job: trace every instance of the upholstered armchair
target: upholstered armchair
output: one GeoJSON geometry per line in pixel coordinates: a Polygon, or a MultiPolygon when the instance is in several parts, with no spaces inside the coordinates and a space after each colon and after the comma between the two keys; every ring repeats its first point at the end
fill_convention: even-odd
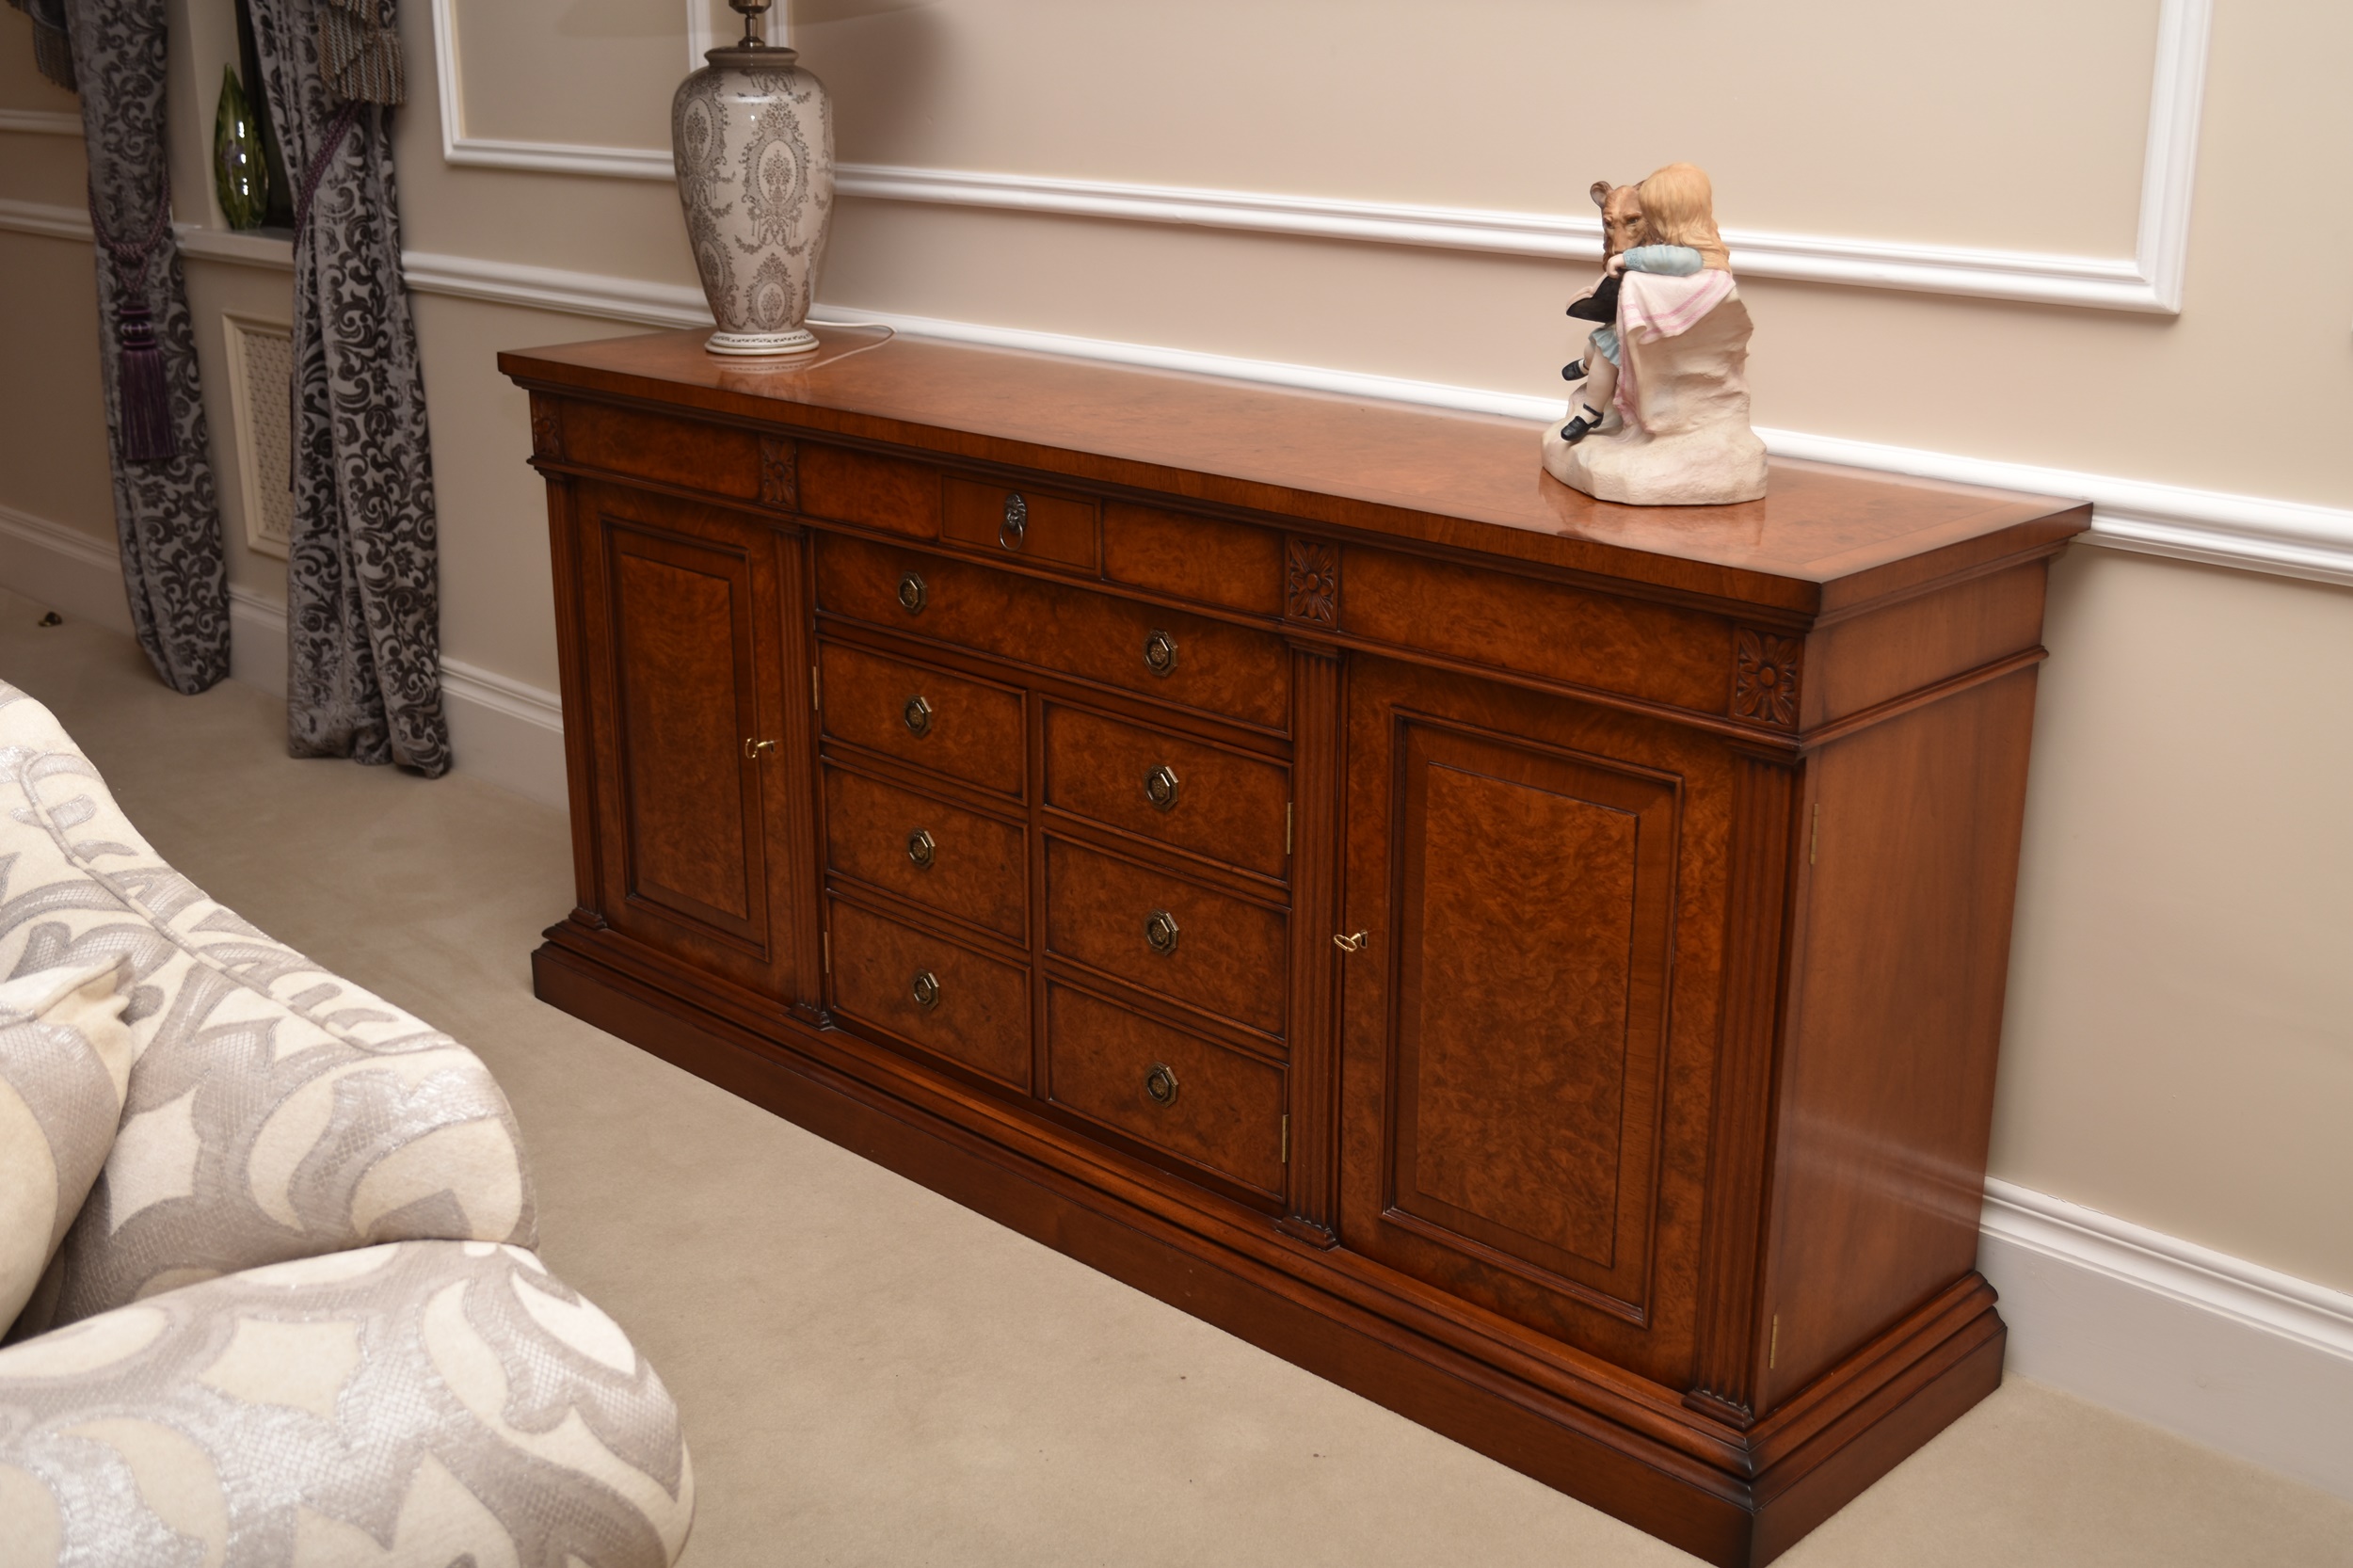
{"type": "Polygon", "coordinates": [[[260,933],[172,870],[136,833],[56,718],[22,692],[0,685],[0,1323],[14,1318],[0,1353],[0,1558],[10,1563],[332,1568],[451,1562],[668,1568],[682,1548],[695,1506],[691,1468],[672,1397],[620,1329],[538,1261],[532,1187],[507,1101],[480,1061],[452,1039],[260,933]]]}

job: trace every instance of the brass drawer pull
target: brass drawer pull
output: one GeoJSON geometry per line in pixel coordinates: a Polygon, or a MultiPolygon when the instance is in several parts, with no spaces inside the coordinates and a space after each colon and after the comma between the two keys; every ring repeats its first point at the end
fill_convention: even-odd
{"type": "Polygon", "coordinates": [[[908,697],[903,708],[903,719],[908,730],[917,737],[924,737],[930,732],[934,710],[925,697],[919,694],[908,697]]]}
{"type": "Polygon", "coordinates": [[[747,737],[743,742],[743,753],[745,760],[759,761],[763,756],[776,747],[777,742],[774,740],[757,740],[747,737]]]}
{"type": "Polygon", "coordinates": [[[1174,1071],[1164,1064],[1154,1064],[1146,1073],[1144,1083],[1144,1093],[1155,1105],[1165,1108],[1174,1104],[1177,1097],[1179,1086],[1174,1071]]]}
{"type": "Polygon", "coordinates": [[[928,870],[934,865],[936,845],[934,838],[926,829],[919,828],[908,835],[905,846],[907,857],[918,869],[928,870]]]}
{"type": "Polygon", "coordinates": [[[940,984],[933,972],[926,970],[914,975],[910,986],[910,998],[920,1009],[927,1012],[935,1008],[940,1000],[941,993],[940,984]]]}
{"type": "Polygon", "coordinates": [[[898,584],[897,598],[903,608],[910,614],[920,614],[927,606],[928,591],[924,579],[916,572],[908,571],[902,576],[898,584]]]}
{"type": "Polygon", "coordinates": [[[1143,656],[1147,668],[1156,676],[1165,678],[1173,673],[1177,664],[1177,648],[1175,640],[1164,631],[1153,630],[1144,644],[1143,656]]]}
{"type": "Polygon", "coordinates": [[[1334,944],[1344,952],[1352,953],[1361,951],[1369,939],[1370,934],[1367,931],[1360,931],[1352,935],[1335,935],[1333,938],[1334,944]]]}
{"type": "Polygon", "coordinates": [[[1144,792],[1150,804],[1157,809],[1163,812],[1171,810],[1177,802],[1180,784],[1178,777],[1167,765],[1163,764],[1154,768],[1144,778],[1144,792]]]}
{"type": "Polygon", "coordinates": [[[1145,940],[1152,951],[1163,956],[1173,955],[1177,948],[1180,933],[1176,922],[1167,910],[1155,910],[1148,918],[1144,926],[1145,940]]]}
{"type": "Polygon", "coordinates": [[[999,536],[1000,546],[1010,551],[1019,551],[1025,536],[1028,507],[1025,498],[1017,492],[1008,492],[1005,498],[999,536]]]}

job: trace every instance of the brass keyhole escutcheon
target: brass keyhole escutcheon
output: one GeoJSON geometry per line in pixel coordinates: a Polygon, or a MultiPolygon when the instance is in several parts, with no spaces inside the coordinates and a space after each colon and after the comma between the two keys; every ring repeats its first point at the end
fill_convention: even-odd
{"type": "Polygon", "coordinates": [[[1017,492],[1008,492],[1005,498],[999,535],[1000,546],[1010,551],[1018,551],[1023,544],[1029,509],[1025,498],[1017,492]]]}
{"type": "Polygon", "coordinates": [[[911,570],[903,575],[898,584],[897,598],[903,608],[910,614],[920,614],[928,602],[927,586],[922,577],[911,570]]]}
{"type": "Polygon", "coordinates": [[[908,697],[903,708],[903,719],[907,729],[914,735],[920,738],[927,735],[931,730],[934,710],[926,698],[919,694],[908,697]]]}
{"type": "Polygon", "coordinates": [[[1163,956],[1172,955],[1176,951],[1180,934],[1177,924],[1171,914],[1164,910],[1154,910],[1144,925],[1145,940],[1152,951],[1163,956]]]}
{"type": "Polygon", "coordinates": [[[1172,1069],[1164,1064],[1154,1064],[1146,1073],[1144,1083],[1144,1094],[1155,1105],[1165,1108],[1174,1104],[1178,1095],[1179,1085],[1172,1069]]]}
{"type": "Polygon", "coordinates": [[[776,748],[778,744],[774,740],[755,740],[748,737],[744,740],[743,746],[744,757],[747,760],[756,761],[776,748]]]}
{"type": "Polygon", "coordinates": [[[1148,635],[1144,646],[1143,656],[1147,668],[1156,676],[1164,678],[1173,673],[1177,664],[1177,648],[1175,640],[1163,631],[1154,630],[1148,635]]]}
{"type": "Polygon", "coordinates": [[[1334,945],[1344,952],[1352,953],[1361,951],[1369,939],[1370,934],[1367,931],[1360,931],[1351,935],[1343,935],[1336,934],[1333,937],[1334,945]]]}
{"type": "Polygon", "coordinates": [[[918,869],[928,870],[934,865],[936,846],[934,837],[925,829],[918,828],[909,834],[905,846],[908,858],[918,869]]]}
{"type": "Polygon", "coordinates": [[[920,1010],[929,1011],[935,1008],[940,1000],[941,987],[936,976],[928,969],[915,974],[910,984],[910,998],[920,1010]]]}
{"type": "Polygon", "coordinates": [[[1164,764],[1156,767],[1145,776],[1144,782],[1144,792],[1150,804],[1157,809],[1163,812],[1171,810],[1176,803],[1179,791],[1179,779],[1173,770],[1164,764]]]}

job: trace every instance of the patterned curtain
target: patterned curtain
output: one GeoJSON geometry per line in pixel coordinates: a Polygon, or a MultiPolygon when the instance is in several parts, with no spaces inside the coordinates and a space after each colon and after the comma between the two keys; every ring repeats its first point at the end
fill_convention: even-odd
{"type": "Polygon", "coordinates": [[[118,531],[126,594],[137,639],[162,679],[178,692],[201,693],[230,673],[230,630],[222,537],[183,271],[169,223],[165,114],[167,0],[84,0],[62,8],[31,6],[37,25],[47,17],[66,23],[71,60],[60,60],[81,93],[89,172],[89,213],[97,238],[102,360],[118,531]]]}
{"type": "Polygon", "coordinates": [[[346,756],[365,763],[395,762],[433,777],[451,762],[439,683],[437,525],[422,371],[402,274],[390,117],[402,89],[392,0],[250,0],[267,103],[296,189],[295,339],[295,519],[288,556],[288,745],[295,756],[346,756]]]}

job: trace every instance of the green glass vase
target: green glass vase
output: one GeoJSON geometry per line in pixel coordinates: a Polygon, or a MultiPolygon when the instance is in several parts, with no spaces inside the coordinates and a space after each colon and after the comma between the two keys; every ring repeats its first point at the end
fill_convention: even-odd
{"type": "Polygon", "coordinates": [[[268,175],[259,127],[233,67],[225,67],[215,124],[214,168],[218,204],[232,230],[248,231],[262,227],[268,205],[268,175]]]}

